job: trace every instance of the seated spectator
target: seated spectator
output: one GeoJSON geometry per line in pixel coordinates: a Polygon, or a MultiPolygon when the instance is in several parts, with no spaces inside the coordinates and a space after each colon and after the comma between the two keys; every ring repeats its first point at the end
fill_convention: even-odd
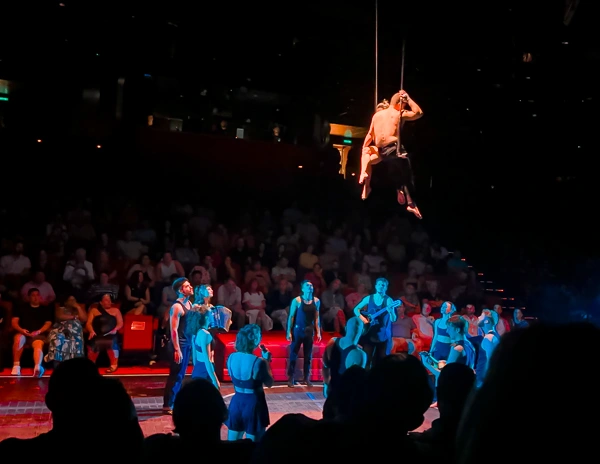
{"type": "Polygon", "coordinates": [[[261,328],[262,331],[268,331],[273,329],[273,321],[266,313],[266,300],[263,293],[258,289],[258,280],[251,280],[248,286],[248,291],[245,292],[242,301],[247,319],[249,324],[258,324],[261,328]]]}
{"type": "Polygon", "coordinates": [[[328,289],[321,295],[321,322],[325,328],[332,328],[337,333],[343,333],[345,326],[346,320],[344,312],[345,300],[341,290],[341,281],[338,279],[332,281],[328,289]]]}
{"type": "Polygon", "coordinates": [[[85,355],[84,350],[83,327],[87,320],[87,315],[84,304],[79,304],[73,296],[69,296],[62,307],[57,306],[55,312],[55,322],[50,331],[48,338],[48,352],[44,359],[47,362],[62,362],[74,358],[82,357],[85,355]]]}
{"type": "Polygon", "coordinates": [[[110,297],[108,294],[103,296],[99,304],[95,305],[89,310],[86,328],[89,334],[88,357],[92,362],[96,362],[100,352],[106,351],[110,361],[110,367],[105,371],[108,373],[114,373],[118,368],[119,348],[118,344],[117,333],[123,326],[123,320],[122,315],[119,309],[114,307],[110,297]]]}
{"type": "Polygon", "coordinates": [[[13,366],[11,375],[20,376],[21,372],[20,360],[25,346],[27,345],[33,347],[34,365],[34,377],[42,377],[44,370],[42,363],[44,357],[43,350],[53,319],[52,309],[47,306],[43,306],[40,302],[41,298],[38,289],[34,288],[30,288],[28,292],[29,303],[18,305],[12,319],[12,327],[15,331],[13,346],[13,366]]]}
{"type": "Polygon", "coordinates": [[[289,282],[285,279],[281,279],[278,283],[277,288],[273,289],[267,296],[267,307],[266,312],[269,317],[280,324],[287,333],[287,324],[289,313],[290,305],[293,299],[293,295],[291,290],[289,287],[289,282]]]}

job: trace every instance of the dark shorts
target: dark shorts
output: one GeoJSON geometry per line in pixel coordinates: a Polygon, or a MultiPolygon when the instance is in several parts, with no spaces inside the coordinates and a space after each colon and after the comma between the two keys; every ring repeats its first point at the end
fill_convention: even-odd
{"type": "Polygon", "coordinates": [[[119,351],[117,336],[103,337],[96,337],[89,342],[88,347],[90,351],[97,353],[106,350],[112,350],[119,351]]]}
{"type": "Polygon", "coordinates": [[[26,341],[26,345],[30,345],[35,341],[42,341],[46,343],[48,338],[48,334],[38,334],[40,335],[32,336],[26,336],[25,334],[26,341]]]}
{"type": "Polygon", "coordinates": [[[396,143],[385,147],[379,148],[379,154],[382,159],[380,163],[373,165],[373,177],[371,185],[377,188],[388,188],[399,189],[411,183],[412,183],[412,171],[409,158],[397,156],[397,148],[396,143]]]}

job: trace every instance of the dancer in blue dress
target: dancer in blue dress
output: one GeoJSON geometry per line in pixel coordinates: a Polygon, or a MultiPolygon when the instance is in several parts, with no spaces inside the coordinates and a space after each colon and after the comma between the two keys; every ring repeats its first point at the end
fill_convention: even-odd
{"type": "MultiPolygon", "coordinates": [[[[189,332],[189,337],[192,341],[192,346],[193,370],[191,375],[193,379],[202,378],[208,380],[218,389],[220,389],[220,384],[215,372],[214,361],[214,353],[212,345],[213,337],[209,330],[211,321],[210,317],[211,311],[204,307],[199,305],[194,305],[187,315],[188,319],[186,328],[189,332]]],[[[202,286],[195,289],[196,299],[203,291],[202,286]]]]}
{"type": "Polygon", "coordinates": [[[254,355],[253,353],[259,345],[261,340],[261,328],[255,324],[249,324],[240,329],[237,335],[235,345],[236,351],[230,355],[227,361],[228,371],[235,389],[235,393],[229,405],[229,416],[226,423],[229,430],[228,435],[229,440],[240,440],[246,433],[246,438],[256,441],[260,440],[270,422],[269,413],[263,386],[271,387],[274,381],[270,365],[271,354],[264,350],[262,358],[254,355]]]}

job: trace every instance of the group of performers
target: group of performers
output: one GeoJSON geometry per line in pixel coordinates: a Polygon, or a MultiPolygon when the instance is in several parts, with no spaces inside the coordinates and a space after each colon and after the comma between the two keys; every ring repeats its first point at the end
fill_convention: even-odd
{"type": "MultiPolygon", "coordinates": [[[[172,284],[179,297],[169,311],[171,364],[165,388],[163,409],[171,414],[175,398],[181,387],[189,361],[193,360],[192,378],[206,379],[220,389],[220,384],[215,372],[212,329],[228,330],[231,323],[231,311],[223,307],[211,305],[212,289],[209,285],[200,285],[194,289],[188,279],[180,278],[172,284]]],[[[404,313],[401,300],[393,300],[387,293],[389,282],[384,278],[378,278],[375,284],[375,293],[364,298],[354,308],[354,316],[347,321],[344,336],[332,339],[326,348],[323,357],[324,396],[329,397],[338,387],[342,374],[353,365],[368,369],[394,351],[393,325],[404,313]]],[[[474,316],[474,308],[465,316],[459,316],[452,302],[444,302],[441,308],[441,318],[434,321],[426,314],[422,316],[431,322],[434,335],[423,343],[411,342],[406,344],[409,354],[418,355],[429,372],[434,386],[442,368],[449,363],[463,363],[476,371],[477,384],[481,386],[492,352],[500,341],[496,329],[500,317],[495,310],[484,310],[480,318],[474,316]],[[430,351],[416,351],[417,347],[425,347],[430,340],[430,351]]],[[[271,387],[274,381],[270,365],[271,355],[261,343],[261,330],[257,324],[248,324],[238,331],[235,345],[236,351],[227,359],[227,366],[235,391],[229,409],[227,424],[231,441],[244,436],[254,440],[260,439],[270,421],[263,386],[271,387]],[[262,352],[260,357],[252,354],[259,346],[262,352]]],[[[296,386],[296,363],[301,347],[304,353],[303,382],[311,387],[311,362],[314,339],[321,342],[320,300],[314,296],[314,286],[307,280],[301,283],[301,295],[294,299],[290,307],[286,335],[290,345],[290,355],[288,367],[288,387],[296,386]]]]}
{"type": "Polygon", "coordinates": [[[410,159],[399,138],[404,122],[414,121],[422,117],[423,112],[404,90],[401,90],[392,97],[390,102],[384,100],[378,104],[362,148],[361,163],[361,172],[359,178],[359,184],[363,185],[362,198],[366,199],[371,192],[372,166],[381,163],[386,165],[385,182],[396,189],[398,203],[406,206],[407,211],[422,219],[421,214],[415,200],[415,184],[410,159]]]}

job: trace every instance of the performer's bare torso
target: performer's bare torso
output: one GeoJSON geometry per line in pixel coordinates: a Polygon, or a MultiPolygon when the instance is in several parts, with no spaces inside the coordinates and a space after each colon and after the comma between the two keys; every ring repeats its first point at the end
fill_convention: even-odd
{"type": "Polygon", "coordinates": [[[401,112],[391,107],[375,113],[372,119],[373,134],[373,139],[374,145],[380,148],[391,145],[397,142],[397,129],[399,121],[400,113],[401,112]]]}

